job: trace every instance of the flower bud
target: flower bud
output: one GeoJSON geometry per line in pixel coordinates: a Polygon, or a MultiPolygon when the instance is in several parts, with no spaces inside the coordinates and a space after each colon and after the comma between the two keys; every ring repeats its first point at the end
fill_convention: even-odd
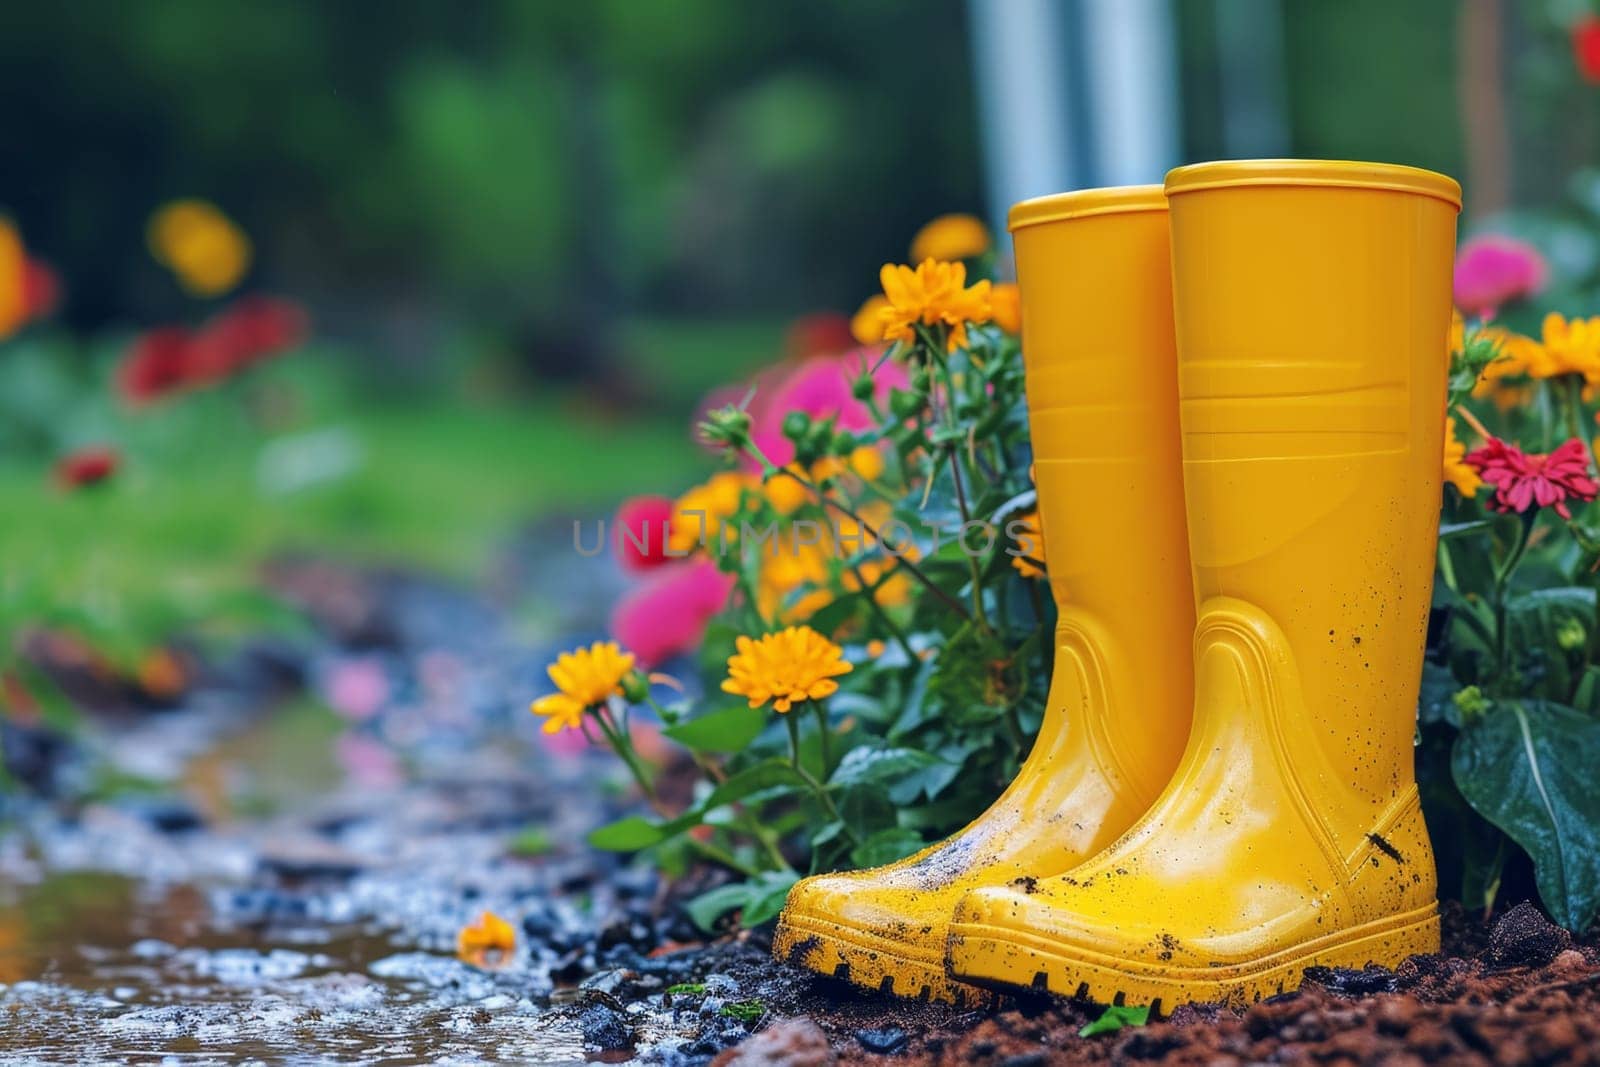
{"type": "Polygon", "coordinates": [[[790,411],[784,417],[781,428],[784,436],[793,441],[798,441],[807,434],[811,426],[811,421],[808,414],[802,411],[790,411]]]}
{"type": "Polygon", "coordinates": [[[625,700],[632,704],[644,703],[649,697],[649,683],[645,676],[637,671],[629,671],[620,681],[620,686],[625,700]]]}
{"type": "Polygon", "coordinates": [[[925,403],[922,394],[893,389],[890,394],[890,409],[898,419],[909,419],[914,417],[923,410],[925,403]]]}
{"type": "Polygon", "coordinates": [[[852,396],[858,401],[867,402],[875,395],[875,384],[870,374],[864,373],[853,380],[851,387],[852,396]]]}

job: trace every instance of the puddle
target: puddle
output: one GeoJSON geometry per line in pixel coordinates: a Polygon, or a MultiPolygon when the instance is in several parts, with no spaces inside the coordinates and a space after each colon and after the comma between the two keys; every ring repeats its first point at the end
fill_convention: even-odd
{"type": "Polygon", "coordinates": [[[0,1060],[45,1063],[322,1063],[375,1064],[495,1062],[584,1063],[583,1035],[577,1025],[517,994],[516,981],[474,971],[445,955],[419,952],[363,925],[281,924],[267,927],[230,923],[213,912],[210,893],[190,885],[160,887],[111,874],[71,873],[50,876],[33,885],[0,885],[0,1060]]]}

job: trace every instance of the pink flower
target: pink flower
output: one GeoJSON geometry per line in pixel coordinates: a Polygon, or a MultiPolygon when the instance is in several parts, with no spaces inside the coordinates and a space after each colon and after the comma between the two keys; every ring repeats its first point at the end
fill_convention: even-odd
{"type": "Polygon", "coordinates": [[[666,554],[669,524],[676,506],[671,498],[655,495],[643,495],[626,499],[619,508],[614,520],[614,534],[617,557],[623,569],[631,573],[639,573],[651,570],[669,561],[670,557],[666,554]]]}
{"type": "MultiPolygon", "coordinates": [[[[794,458],[793,444],[781,434],[784,416],[795,410],[819,418],[835,417],[837,430],[865,430],[876,424],[866,404],[854,398],[851,384],[865,370],[877,365],[882,356],[881,348],[871,347],[858,349],[840,356],[814,358],[803,361],[773,387],[758,394],[751,408],[753,441],[776,466],[787,466],[794,458]]],[[[885,404],[891,388],[906,388],[909,380],[903,363],[888,359],[873,374],[874,396],[880,404],[885,404]]]]}
{"type": "Polygon", "coordinates": [[[335,739],[335,755],[338,762],[357,785],[369,788],[384,788],[399,785],[403,778],[402,768],[393,751],[377,739],[348,730],[335,739]]]}
{"type": "Polygon", "coordinates": [[[704,558],[690,558],[657,569],[652,576],[625,595],[614,607],[609,621],[612,636],[636,656],[639,666],[654,667],[674,655],[697,648],[711,619],[725,606],[735,578],[719,571],[713,562],[704,558]]]}
{"type": "Polygon", "coordinates": [[[1548,268],[1543,258],[1531,244],[1509,237],[1490,235],[1467,241],[1458,252],[1454,275],[1454,297],[1457,307],[1468,316],[1492,318],[1502,305],[1537,293],[1546,283],[1548,268]]]}
{"type": "Polygon", "coordinates": [[[368,719],[378,712],[391,695],[389,679],[381,663],[374,658],[352,658],[339,661],[324,679],[323,696],[327,704],[346,718],[356,722],[368,719]]]}
{"type": "Polygon", "coordinates": [[[1589,475],[1589,457],[1582,440],[1572,438],[1547,455],[1529,454],[1498,438],[1490,438],[1484,446],[1466,455],[1465,462],[1478,471],[1483,480],[1497,489],[1490,505],[1498,512],[1523,513],[1534,507],[1552,507],[1563,518],[1572,518],[1565,502],[1571,498],[1585,503],[1595,499],[1600,487],[1589,475]]]}

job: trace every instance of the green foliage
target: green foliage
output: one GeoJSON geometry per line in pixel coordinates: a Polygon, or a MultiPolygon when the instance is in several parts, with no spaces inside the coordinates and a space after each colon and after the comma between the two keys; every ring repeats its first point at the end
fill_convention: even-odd
{"type": "MultiPolygon", "coordinates": [[[[1447,489],[1430,639],[1420,690],[1417,767],[1424,808],[1438,857],[1441,891],[1473,907],[1493,907],[1508,863],[1521,852],[1531,861],[1540,898],[1553,919],[1573,930],[1584,930],[1600,911],[1600,797],[1590,779],[1600,753],[1600,611],[1596,591],[1600,544],[1586,524],[1594,506],[1572,499],[1573,520],[1535,506],[1521,515],[1494,514],[1482,502],[1447,489]]],[[[1570,375],[1533,381],[1539,402],[1492,415],[1508,435],[1554,443],[1588,425],[1576,381],[1570,375]]],[[[1484,361],[1481,337],[1469,331],[1452,377],[1452,390],[1464,396],[1484,361]]]]}
{"type": "MultiPolygon", "coordinates": [[[[691,803],[681,812],[624,818],[592,833],[593,846],[624,852],[654,850],[658,862],[672,867],[691,857],[719,864],[746,878],[697,898],[688,910],[707,929],[735,910],[747,926],[772,918],[799,873],[879,865],[913,854],[979,814],[1013,777],[1042,719],[1052,650],[1053,603],[1044,581],[1013,565],[1020,539],[1007,525],[1033,508],[1021,358],[1017,338],[989,324],[970,328],[968,346],[948,351],[942,326],[875,358],[909,385],[881,404],[872,367],[862,366],[851,392],[872,415],[872,425],[841,432],[835,419],[789,410],[781,421],[796,461],[781,471],[751,442],[751,420],[737,407],[709,414],[704,433],[754,461],[764,472],[759,484],[746,484],[723,527],[745,527],[735,548],[710,555],[737,582],[728,609],[707,629],[700,660],[705,690],[717,690],[736,639],[803,623],[839,644],[851,668],[826,700],[802,702],[786,713],[717,700],[660,707],[664,736],[687,749],[705,774],[691,803]],[[806,549],[798,532],[805,522],[822,531],[820,547],[806,549]],[[768,526],[778,531],[773,541],[750,546],[768,526]]],[[[650,775],[629,752],[621,752],[650,793],[650,775]]]]}
{"type": "Polygon", "coordinates": [[[1146,1025],[1150,1014],[1150,1005],[1110,1005],[1105,1008],[1099,1017],[1079,1030],[1079,1037],[1091,1037],[1109,1033],[1116,1033],[1125,1027],[1146,1025]]]}

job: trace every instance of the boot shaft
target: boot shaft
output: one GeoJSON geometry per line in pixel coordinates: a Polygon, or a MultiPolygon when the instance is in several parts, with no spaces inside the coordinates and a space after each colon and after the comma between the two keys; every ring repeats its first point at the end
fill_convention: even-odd
{"type": "Polygon", "coordinates": [[[1137,777],[1150,777],[1151,799],[1180,754],[1189,729],[1193,596],[1182,500],[1167,205],[1160,186],[1081,191],[1024,202],[1011,212],[1022,301],[1028,403],[1041,519],[1053,595],[1064,614],[1093,621],[1093,655],[1121,714],[1103,716],[1111,744],[1137,777]]]}
{"type": "Polygon", "coordinates": [[[1170,175],[1182,436],[1190,542],[1199,601],[1225,596],[1258,608],[1282,631],[1304,698],[1310,734],[1317,738],[1328,774],[1353,783],[1357,796],[1380,808],[1412,782],[1412,737],[1434,563],[1439,502],[1451,271],[1460,189],[1446,177],[1408,168],[1365,164],[1259,161],[1181,167],[1170,175]]]}

